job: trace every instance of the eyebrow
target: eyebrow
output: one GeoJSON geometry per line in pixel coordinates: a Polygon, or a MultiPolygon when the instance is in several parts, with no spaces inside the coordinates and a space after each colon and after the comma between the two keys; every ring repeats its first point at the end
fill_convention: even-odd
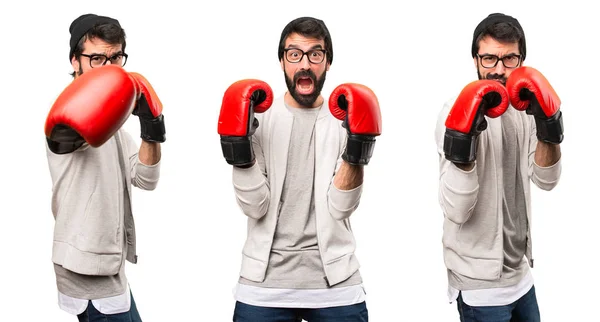
{"type": "MultiPolygon", "coordinates": [[[[319,49],[323,49],[323,46],[320,44],[316,44],[318,45],[313,45],[309,50],[319,49]]],[[[289,48],[293,48],[300,49],[299,46],[292,44],[290,44],[290,45],[286,47],[289,48]]]]}
{"type": "Polygon", "coordinates": [[[115,55],[121,54],[124,52],[121,50],[117,52],[116,52],[109,56],[104,53],[99,53],[95,52],[88,55],[103,55],[109,57],[111,57],[115,55]]]}
{"type": "Polygon", "coordinates": [[[500,58],[515,56],[520,56],[520,54],[512,53],[507,54],[501,57],[494,54],[485,53],[483,54],[479,54],[479,56],[494,56],[500,58]]]}

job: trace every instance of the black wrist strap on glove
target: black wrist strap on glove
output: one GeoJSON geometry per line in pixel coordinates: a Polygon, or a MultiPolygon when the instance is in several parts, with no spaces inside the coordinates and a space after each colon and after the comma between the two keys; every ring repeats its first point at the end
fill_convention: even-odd
{"type": "Polygon", "coordinates": [[[160,115],[152,119],[143,117],[139,117],[140,123],[141,138],[145,141],[162,143],[166,141],[166,133],[163,114],[160,115]]]}
{"type": "Polygon", "coordinates": [[[345,151],[342,155],[342,159],[350,164],[355,165],[367,165],[372,157],[376,140],[374,136],[360,135],[348,133],[347,138],[347,142],[345,151]]]}
{"type": "Polygon", "coordinates": [[[446,159],[452,162],[463,164],[469,163],[475,161],[477,150],[477,136],[475,135],[462,133],[451,129],[446,129],[444,140],[444,151],[446,159]]]}
{"type": "Polygon", "coordinates": [[[536,124],[537,132],[537,136],[538,140],[549,143],[554,144],[560,144],[565,136],[563,134],[564,130],[562,117],[562,113],[559,109],[559,111],[549,118],[545,119],[539,118],[534,116],[536,124]]]}
{"type": "Polygon", "coordinates": [[[250,167],[254,164],[255,158],[253,149],[251,136],[237,137],[239,136],[221,136],[221,145],[223,153],[225,159],[228,164],[244,168],[250,167]]]}

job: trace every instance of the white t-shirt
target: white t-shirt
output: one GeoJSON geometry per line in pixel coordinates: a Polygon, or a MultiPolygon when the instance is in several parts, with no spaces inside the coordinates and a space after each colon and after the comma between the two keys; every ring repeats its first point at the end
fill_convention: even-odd
{"type": "Polygon", "coordinates": [[[343,287],[324,289],[287,289],[265,288],[238,283],[233,290],[235,300],[249,305],[269,307],[288,308],[322,308],[352,305],[366,301],[366,292],[362,284],[343,287]]]}
{"type": "Polygon", "coordinates": [[[530,270],[528,270],[526,274],[519,283],[508,287],[494,288],[473,290],[459,291],[448,284],[448,296],[451,303],[457,299],[460,291],[464,303],[470,306],[501,306],[508,305],[516,301],[527,293],[533,287],[534,281],[530,270]]]}
{"type": "MultiPolygon", "coordinates": [[[[106,298],[91,300],[93,306],[102,314],[115,314],[127,312],[130,310],[131,304],[131,299],[129,285],[127,285],[126,290],[123,294],[106,298]]],[[[58,304],[61,309],[71,314],[78,315],[84,312],[87,307],[90,300],[78,299],[62,294],[59,290],[58,295],[58,304]]]]}

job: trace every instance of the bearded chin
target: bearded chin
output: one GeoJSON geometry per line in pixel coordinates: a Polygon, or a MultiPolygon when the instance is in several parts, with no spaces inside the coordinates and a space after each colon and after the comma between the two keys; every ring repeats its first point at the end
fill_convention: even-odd
{"type": "Polygon", "coordinates": [[[307,95],[299,94],[296,89],[296,85],[294,81],[288,77],[288,75],[284,73],[286,83],[288,90],[293,98],[297,102],[302,106],[312,107],[313,105],[320,95],[326,78],[326,71],[324,71],[322,75],[316,80],[315,87],[312,93],[307,95]]]}

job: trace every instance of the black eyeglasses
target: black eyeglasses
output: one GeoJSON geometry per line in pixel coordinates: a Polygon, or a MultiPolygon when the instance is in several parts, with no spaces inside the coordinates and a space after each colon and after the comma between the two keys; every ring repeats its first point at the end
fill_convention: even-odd
{"type": "Polygon", "coordinates": [[[327,51],[323,49],[313,49],[306,52],[296,48],[287,48],[284,49],[286,60],[291,63],[297,63],[301,61],[305,54],[308,58],[309,62],[314,64],[318,64],[322,63],[325,57],[327,51]]]}
{"type": "Polygon", "coordinates": [[[126,53],[118,53],[109,57],[103,54],[94,54],[90,55],[84,54],[80,54],[81,56],[88,57],[90,62],[90,67],[93,68],[102,66],[106,64],[110,59],[111,65],[118,65],[122,67],[125,66],[128,56],[126,53]]]}
{"type": "Polygon", "coordinates": [[[495,55],[481,55],[477,54],[480,60],[481,66],[488,69],[491,68],[495,68],[500,60],[505,68],[514,68],[518,67],[521,61],[521,55],[511,54],[505,56],[501,58],[495,55]]]}

